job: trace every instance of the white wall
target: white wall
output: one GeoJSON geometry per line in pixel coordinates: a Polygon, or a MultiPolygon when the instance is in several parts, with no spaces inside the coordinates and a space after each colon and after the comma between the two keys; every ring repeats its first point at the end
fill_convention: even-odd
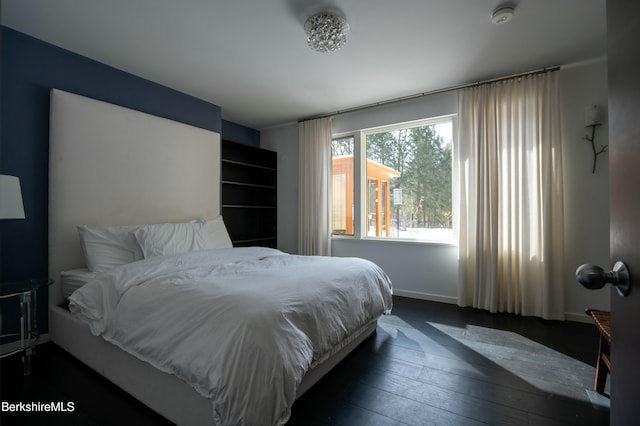
{"type": "Polygon", "coordinates": [[[608,144],[607,105],[608,101],[607,78],[607,61],[603,59],[592,62],[563,67],[561,75],[563,157],[564,168],[566,264],[565,310],[568,319],[584,319],[584,308],[610,309],[611,286],[595,291],[585,290],[575,282],[575,268],[584,263],[594,263],[607,269],[610,265],[609,254],[609,160],[607,152],[598,156],[596,172],[592,174],[593,154],[589,143],[585,140],[584,113],[585,107],[591,104],[598,104],[601,109],[602,126],[597,127],[595,137],[597,147],[608,144]]]}
{"type": "MultiPolygon", "coordinates": [[[[591,175],[591,150],[584,140],[584,108],[594,102],[602,106],[606,117],[607,89],[606,62],[601,60],[562,68],[561,79],[563,142],[563,162],[565,166],[566,252],[565,287],[567,319],[587,321],[583,312],[586,307],[609,309],[609,289],[590,291],[580,288],[575,282],[575,269],[580,263],[594,263],[609,267],[608,158],[606,154],[599,156],[597,174],[591,175]]],[[[456,245],[372,240],[355,240],[344,236],[332,239],[333,254],[337,256],[357,256],[377,262],[393,280],[395,294],[440,301],[455,303],[457,295],[457,249],[456,245]]],[[[298,124],[293,123],[287,126],[263,130],[261,134],[261,146],[278,152],[278,228],[279,246],[283,251],[297,253],[298,171],[298,124]]],[[[456,92],[446,92],[338,116],[333,118],[333,129],[335,133],[449,114],[456,112],[456,92]]],[[[607,144],[607,125],[598,128],[596,136],[597,143],[607,144]]]]}
{"type": "Polygon", "coordinates": [[[332,254],[338,256],[352,256],[361,257],[372,261],[381,266],[391,279],[394,287],[394,294],[404,296],[450,303],[457,303],[457,287],[458,249],[456,245],[450,244],[411,242],[401,242],[370,239],[361,241],[345,238],[334,238],[332,242],[332,254]]]}
{"type": "Polygon", "coordinates": [[[298,158],[299,154],[298,143],[298,125],[294,124],[260,131],[261,147],[272,150],[277,152],[277,165],[278,169],[277,182],[277,195],[278,217],[277,223],[278,231],[278,248],[289,253],[297,253],[298,215],[298,158]]]}

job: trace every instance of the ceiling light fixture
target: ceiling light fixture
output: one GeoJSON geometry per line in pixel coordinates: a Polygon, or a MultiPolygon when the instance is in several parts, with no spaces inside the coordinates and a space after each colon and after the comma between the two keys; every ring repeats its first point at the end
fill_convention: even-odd
{"type": "Polygon", "coordinates": [[[327,11],[323,11],[309,17],[304,24],[304,29],[307,36],[307,42],[310,48],[323,53],[336,51],[343,47],[346,43],[348,33],[350,28],[345,18],[332,12],[327,11]]]}
{"type": "Polygon", "coordinates": [[[509,22],[513,18],[514,12],[514,8],[510,6],[503,6],[495,9],[491,15],[491,19],[492,23],[498,25],[503,24],[509,22]]]}

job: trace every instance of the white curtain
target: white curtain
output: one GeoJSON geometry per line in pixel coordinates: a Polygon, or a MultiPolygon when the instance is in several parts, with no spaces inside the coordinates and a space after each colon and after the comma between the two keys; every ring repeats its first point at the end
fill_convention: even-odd
{"type": "Polygon", "coordinates": [[[508,312],[551,319],[564,319],[564,287],[562,270],[564,245],[563,192],[560,118],[558,92],[558,72],[555,71],[481,85],[459,91],[459,122],[458,177],[460,186],[459,199],[459,305],[476,307],[494,312],[508,312]]]}
{"type": "Polygon", "coordinates": [[[299,123],[299,142],[300,146],[299,167],[299,206],[298,229],[298,253],[304,255],[330,255],[331,217],[330,210],[331,204],[332,155],[331,151],[332,131],[330,118],[320,118],[299,123]]]}

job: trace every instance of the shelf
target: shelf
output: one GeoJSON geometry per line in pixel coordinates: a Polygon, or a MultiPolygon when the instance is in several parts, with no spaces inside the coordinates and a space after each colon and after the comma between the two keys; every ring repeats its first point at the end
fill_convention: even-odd
{"type": "Polygon", "coordinates": [[[277,167],[276,160],[276,154],[275,152],[252,146],[233,142],[222,139],[222,162],[227,165],[232,164],[243,165],[255,168],[264,168],[269,170],[276,171],[277,167]]]}
{"type": "Polygon", "coordinates": [[[250,183],[227,181],[224,180],[220,182],[223,184],[232,185],[255,187],[269,189],[276,189],[276,186],[272,185],[267,185],[250,183]]]}
{"type": "Polygon", "coordinates": [[[276,206],[270,205],[222,205],[222,208],[232,208],[251,209],[276,209],[276,206]]]}
{"type": "Polygon", "coordinates": [[[254,245],[272,247],[277,247],[277,154],[271,151],[223,140],[221,155],[221,198],[222,212],[227,229],[234,246],[247,246],[254,245]]]}
{"type": "Polygon", "coordinates": [[[272,167],[258,165],[244,162],[240,161],[226,159],[222,159],[222,162],[225,163],[234,164],[243,166],[256,168],[268,170],[272,171],[276,171],[276,169],[272,167]]]}
{"type": "Polygon", "coordinates": [[[251,206],[277,206],[277,195],[276,188],[257,184],[235,183],[224,183],[222,186],[222,206],[230,205],[251,206]]]}
{"type": "Polygon", "coordinates": [[[251,168],[239,165],[237,162],[227,162],[222,164],[222,170],[221,181],[227,183],[242,184],[266,187],[275,187],[277,183],[277,172],[274,170],[262,167],[251,168]]]}
{"type": "Polygon", "coordinates": [[[233,241],[236,243],[245,244],[243,243],[248,243],[261,242],[273,240],[273,237],[266,237],[262,238],[255,238],[243,240],[239,240],[233,241]]]}

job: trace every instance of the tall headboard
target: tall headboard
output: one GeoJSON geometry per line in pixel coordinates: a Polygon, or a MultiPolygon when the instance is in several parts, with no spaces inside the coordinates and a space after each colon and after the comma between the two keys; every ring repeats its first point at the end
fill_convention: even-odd
{"type": "Polygon", "coordinates": [[[180,222],[199,218],[210,219],[220,215],[220,135],[214,132],[55,89],[51,90],[50,121],[49,199],[49,276],[57,282],[50,288],[49,303],[58,304],[63,302],[59,281],[60,271],[85,267],[76,227],[81,224],[100,225],[129,225],[151,223],[180,222]]]}

